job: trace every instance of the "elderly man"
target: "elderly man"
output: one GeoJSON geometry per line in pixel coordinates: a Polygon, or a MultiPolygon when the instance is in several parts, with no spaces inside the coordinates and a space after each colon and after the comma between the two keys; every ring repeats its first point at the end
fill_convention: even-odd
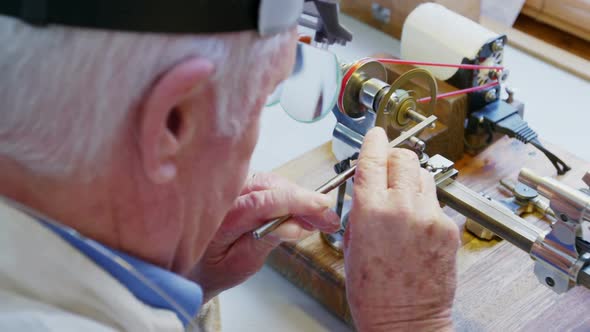
{"type": "MultiPolygon", "coordinates": [[[[207,302],[221,292],[241,283],[261,268],[268,253],[283,241],[296,241],[309,230],[335,231],[339,224],[328,197],[306,190],[275,176],[258,174],[247,178],[249,160],[256,142],[261,108],[274,87],[291,73],[297,36],[293,25],[265,37],[246,27],[230,27],[223,33],[162,29],[165,24],[155,19],[153,32],[129,18],[131,29],[79,24],[29,25],[16,14],[0,18],[0,252],[0,331],[177,331],[198,329],[197,314],[207,302]],[[290,213],[298,216],[261,240],[255,240],[249,233],[274,217],[290,213]]],[[[348,298],[356,326],[360,331],[452,329],[451,312],[455,285],[455,256],[458,245],[458,229],[439,209],[432,176],[420,169],[416,157],[409,151],[388,149],[384,131],[376,128],[367,135],[361,152],[356,179],[354,206],[346,235],[345,252],[348,298]]],[[[213,15],[216,1],[194,2],[211,9],[213,15]]],[[[30,6],[22,6],[23,11],[30,14],[30,6]]]]}

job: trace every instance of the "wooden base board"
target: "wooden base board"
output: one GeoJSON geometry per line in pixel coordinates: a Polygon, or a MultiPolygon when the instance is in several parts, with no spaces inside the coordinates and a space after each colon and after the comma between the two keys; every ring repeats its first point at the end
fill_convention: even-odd
{"type": "MultiPolygon", "coordinates": [[[[458,286],[453,314],[456,329],[461,331],[486,330],[494,331],[535,330],[565,330],[574,329],[589,330],[590,318],[586,310],[590,305],[590,293],[580,287],[560,296],[539,283],[533,273],[533,262],[527,254],[502,240],[480,241],[467,232],[462,233],[462,245],[458,253],[458,286]]],[[[315,233],[303,240],[292,244],[283,244],[270,255],[268,263],[292,282],[316,299],[337,316],[351,324],[351,318],[346,300],[344,266],[343,259],[325,244],[319,234],[315,233]]],[[[521,167],[527,167],[542,175],[553,175],[555,170],[542,154],[532,147],[511,139],[503,138],[475,157],[467,155],[455,164],[460,173],[458,180],[472,189],[495,198],[507,197],[499,190],[498,181],[503,178],[515,179],[521,167]]],[[[331,153],[331,144],[327,143],[276,170],[280,174],[307,188],[314,188],[334,175],[332,167],[336,161],[331,153]]],[[[575,187],[583,186],[581,178],[590,165],[558,148],[546,144],[572,166],[573,170],[558,180],[575,187]]],[[[466,218],[446,207],[445,211],[462,229],[466,218]]],[[[548,228],[547,222],[534,215],[527,218],[539,227],[548,228]]]]}

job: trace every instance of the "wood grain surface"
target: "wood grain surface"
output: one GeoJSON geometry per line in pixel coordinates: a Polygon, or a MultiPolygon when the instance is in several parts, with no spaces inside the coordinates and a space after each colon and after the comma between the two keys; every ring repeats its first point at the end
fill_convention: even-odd
{"type": "Polygon", "coordinates": [[[523,8],[522,12],[526,15],[540,21],[577,36],[587,41],[590,41],[590,0],[546,0],[542,1],[528,1],[523,8]]]}
{"type": "MultiPolygon", "coordinates": [[[[590,331],[590,316],[586,313],[590,305],[590,290],[578,287],[563,295],[557,295],[538,282],[533,272],[533,262],[528,255],[502,240],[483,241],[476,238],[464,230],[462,236],[462,245],[458,253],[458,271],[459,281],[454,308],[454,321],[458,331],[563,331],[567,330],[590,331]]],[[[292,282],[314,297],[336,315],[346,321],[350,321],[344,286],[344,266],[342,258],[325,245],[318,234],[314,234],[295,244],[285,244],[275,250],[267,262],[292,282]]],[[[498,181],[503,178],[515,179],[521,167],[528,167],[542,175],[554,176],[555,172],[552,165],[533,147],[504,137],[476,156],[466,156],[455,164],[460,171],[458,180],[472,189],[495,198],[506,198],[507,194],[499,188],[498,181]]],[[[334,175],[332,167],[336,161],[332,156],[330,143],[326,143],[279,168],[275,171],[308,188],[316,187],[334,175]]],[[[572,166],[573,170],[558,180],[575,187],[583,187],[582,176],[590,166],[573,155],[548,144],[555,152],[572,166]]],[[[444,210],[462,229],[466,218],[448,208],[444,210]]],[[[547,229],[549,224],[537,215],[529,215],[526,220],[547,229]]]]}
{"type": "Polygon", "coordinates": [[[563,31],[557,28],[536,20],[526,15],[521,14],[516,21],[513,28],[536,38],[538,38],[550,44],[584,59],[590,61],[590,41],[563,31]]]}
{"type": "Polygon", "coordinates": [[[590,81],[590,61],[583,58],[521,31],[500,24],[492,19],[482,16],[480,22],[485,27],[498,33],[507,35],[508,39],[508,44],[534,56],[554,66],[590,81]]]}

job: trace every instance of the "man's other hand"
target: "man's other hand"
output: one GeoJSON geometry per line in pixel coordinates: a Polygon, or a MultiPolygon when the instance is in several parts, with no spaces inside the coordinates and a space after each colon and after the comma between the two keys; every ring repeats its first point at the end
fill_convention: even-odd
{"type": "Polygon", "coordinates": [[[459,244],[459,234],[457,226],[442,211],[437,200],[435,184],[432,175],[420,167],[415,153],[402,149],[389,149],[385,132],[380,128],[375,128],[367,134],[361,151],[355,177],[354,199],[345,237],[345,260],[347,296],[355,323],[360,331],[379,331],[406,330],[419,331],[452,329],[451,310],[456,284],[456,254],[459,244]]]}
{"type": "Polygon", "coordinates": [[[268,254],[283,241],[296,241],[308,236],[309,232],[318,229],[325,232],[335,232],[339,227],[339,218],[330,208],[332,202],[327,196],[300,187],[276,175],[270,174],[257,174],[248,180],[242,192],[225,218],[199,263],[191,273],[190,278],[198,282],[205,292],[205,302],[221,292],[241,283],[260,270],[268,254]],[[288,214],[292,214],[297,217],[286,222],[262,239],[257,240],[253,238],[252,231],[269,221],[288,214]]]}

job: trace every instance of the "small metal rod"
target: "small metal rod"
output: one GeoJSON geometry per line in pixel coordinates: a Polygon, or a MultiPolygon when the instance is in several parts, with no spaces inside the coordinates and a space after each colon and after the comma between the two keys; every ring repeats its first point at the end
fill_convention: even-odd
{"type": "Polygon", "coordinates": [[[543,196],[554,202],[559,202],[558,206],[562,207],[563,211],[554,211],[580,222],[586,220],[590,221],[590,197],[582,192],[567,186],[553,178],[547,177],[541,177],[529,169],[523,168],[520,172],[518,178],[520,182],[538,191],[543,196]]]}
{"type": "Polygon", "coordinates": [[[339,216],[341,221],[342,221],[342,214],[347,185],[347,182],[344,182],[343,184],[338,187],[337,201],[336,210],[337,215],[339,216]]]}
{"type": "MultiPolygon", "coordinates": [[[[432,115],[427,118],[413,127],[402,133],[388,144],[391,149],[399,146],[412,137],[417,135],[432,124],[436,122],[437,117],[432,115]]],[[[352,167],[334,177],[315,190],[320,193],[326,194],[341,185],[354,175],[357,165],[353,165],[352,167]]],[[[293,217],[293,215],[287,215],[271,221],[253,231],[252,234],[255,239],[260,239],[276,229],[283,223],[293,217]]]]}
{"type": "Polygon", "coordinates": [[[276,219],[262,226],[255,230],[252,234],[255,239],[259,239],[265,236],[276,229],[277,228],[286,221],[292,218],[294,216],[290,214],[276,219]]]}
{"type": "Polygon", "coordinates": [[[418,138],[416,137],[411,137],[409,140],[411,147],[418,152],[422,153],[425,151],[426,147],[426,143],[418,138]]]}
{"type": "MultiPolygon", "coordinates": [[[[415,122],[421,122],[426,120],[427,118],[423,115],[416,111],[412,109],[408,109],[407,112],[407,116],[412,120],[415,122]]],[[[429,128],[435,128],[436,124],[434,123],[432,123],[429,128]]]]}
{"type": "MultiPolygon", "coordinates": [[[[356,164],[350,168],[342,173],[339,174],[315,190],[317,192],[324,194],[328,193],[339,186],[353,176],[356,169],[356,164]]],[[[282,224],[294,216],[290,214],[285,216],[278,218],[264,225],[253,231],[253,236],[255,239],[259,239],[267,235],[276,229],[282,224]]]]}
{"type": "Polygon", "coordinates": [[[516,186],[512,181],[505,179],[501,179],[500,182],[501,185],[506,189],[513,193],[516,191],[516,186]]]}

